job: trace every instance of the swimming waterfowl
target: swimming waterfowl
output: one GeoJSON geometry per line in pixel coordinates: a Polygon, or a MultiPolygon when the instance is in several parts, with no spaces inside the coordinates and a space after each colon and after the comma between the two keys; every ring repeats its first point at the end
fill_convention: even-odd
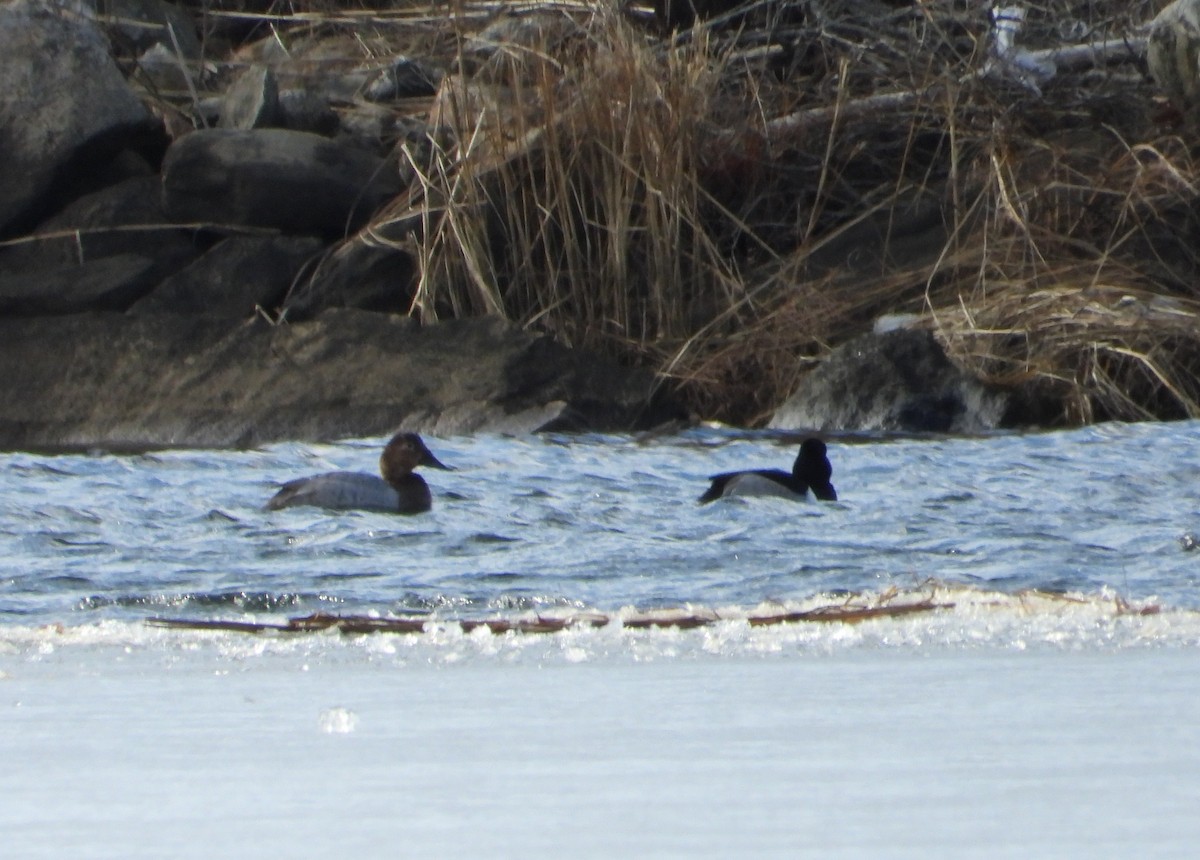
{"type": "Polygon", "coordinates": [[[776,496],[799,500],[807,497],[809,490],[816,499],[824,501],[837,501],[837,494],[831,482],[832,468],[827,456],[825,442],[815,438],[803,440],[790,474],[778,469],[766,469],[731,472],[711,476],[711,486],[698,500],[702,504],[727,496],[776,496]]]}
{"type": "Polygon", "coordinates": [[[413,470],[419,466],[450,470],[430,452],[418,434],[409,432],[399,432],[390,439],[380,457],[381,477],[359,472],[332,472],[286,482],[265,506],[269,510],[308,505],[340,510],[356,509],[415,514],[430,510],[433,501],[425,480],[413,470]]]}

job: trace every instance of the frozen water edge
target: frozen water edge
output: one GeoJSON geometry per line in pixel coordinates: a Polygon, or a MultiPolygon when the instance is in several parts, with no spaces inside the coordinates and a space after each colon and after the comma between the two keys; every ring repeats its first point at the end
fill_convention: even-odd
{"type": "MultiPolygon", "coordinates": [[[[1106,589],[1092,594],[1009,593],[932,582],[908,591],[892,590],[849,597],[816,596],[803,600],[744,607],[687,607],[646,612],[629,608],[605,613],[571,610],[496,616],[504,622],[607,619],[602,628],[580,623],[554,634],[494,634],[482,626],[465,633],[455,618],[429,616],[422,632],[343,635],[333,630],[311,633],[250,633],[216,630],[166,629],[141,622],[103,621],[83,624],[0,627],[0,663],[64,659],[77,650],[99,648],[121,653],[145,650],[160,653],[167,664],[178,652],[211,651],[235,664],[270,654],[302,656],[310,660],[364,660],[402,665],[412,662],[574,663],[611,660],[639,662],[693,657],[713,658],[841,652],[859,650],[927,650],[975,648],[1014,650],[1045,648],[1086,651],[1149,647],[1200,647],[1200,612],[1160,606],[1154,599],[1131,603],[1106,589]],[[901,608],[926,606],[926,610],[850,623],[809,621],[752,625],[747,619],[792,616],[828,609],[901,608]],[[664,627],[633,627],[634,619],[663,621],[664,627]],[[703,622],[698,629],[670,626],[672,621],[703,622]]],[[[279,625],[288,621],[284,616],[257,619],[279,625]]]]}
{"type": "MultiPolygon", "coordinates": [[[[355,856],[569,856],[988,857],[1190,856],[1200,832],[1193,801],[1200,792],[1199,654],[1193,647],[1072,648],[859,648],[671,659],[660,649],[648,660],[435,659],[437,648],[405,655],[324,648],[309,652],[299,644],[333,637],[301,637],[284,649],[234,657],[218,648],[137,648],[100,645],[0,657],[0,830],[13,857],[355,856]]],[[[357,648],[400,644],[404,637],[362,637],[357,648]]]]}

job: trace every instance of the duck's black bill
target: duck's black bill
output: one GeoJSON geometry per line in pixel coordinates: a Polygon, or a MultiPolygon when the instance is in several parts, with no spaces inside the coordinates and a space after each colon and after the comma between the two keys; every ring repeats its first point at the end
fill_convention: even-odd
{"type": "Polygon", "coordinates": [[[424,466],[435,468],[448,471],[454,471],[454,469],[444,464],[440,461],[430,452],[426,451],[425,455],[420,464],[424,466]]]}

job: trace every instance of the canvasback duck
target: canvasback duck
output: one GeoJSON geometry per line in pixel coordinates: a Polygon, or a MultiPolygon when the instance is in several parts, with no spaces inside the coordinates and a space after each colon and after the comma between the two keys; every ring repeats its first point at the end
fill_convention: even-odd
{"type": "Polygon", "coordinates": [[[331,472],[287,482],[266,504],[266,509],[275,510],[287,507],[308,505],[341,510],[356,509],[415,514],[430,510],[432,501],[428,485],[414,470],[418,465],[448,470],[428,449],[418,434],[400,431],[390,439],[379,458],[382,477],[356,472],[331,472]]]}
{"type": "Polygon", "coordinates": [[[702,505],[724,496],[778,496],[797,500],[804,499],[810,489],[814,497],[823,501],[837,501],[836,491],[831,483],[832,467],[826,455],[826,444],[817,438],[810,438],[803,441],[790,473],[775,469],[750,470],[718,474],[711,477],[712,484],[699,500],[702,505]]]}

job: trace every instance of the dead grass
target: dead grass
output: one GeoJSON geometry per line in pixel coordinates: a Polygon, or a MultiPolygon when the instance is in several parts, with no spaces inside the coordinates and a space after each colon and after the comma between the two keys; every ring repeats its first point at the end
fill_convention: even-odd
{"type": "Polygon", "coordinates": [[[1156,2],[1050,0],[1030,5],[1020,44],[1032,50],[1106,42],[1107,61],[1077,50],[1040,92],[986,75],[990,23],[976,7],[946,0],[872,8],[830,0],[805,4],[753,3],[747,13],[672,35],[610,3],[381,5],[361,3],[216,4],[210,15],[251,16],[265,28],[305,27],[306,33],[352,29],[371,42],[411,46],[414,28],[453,51],[437,59],[453,72],[432,110],[438,125],[432,147],[404,153],[416,179],[410,192],[379,215],[368,236],[412,250],[421,271],[412,312],[424,319],[494,313],[551,332],[563,341],[654,368],[701,416],[741,423],[763,422],[814,362],[885,312],[919,312],[958,360],[996,382],[1037,381],[1063,397],[1063,421],[1200,415],[1200,346],[1196,194],[1200,181],[1192,154],[1168,122],[1137,53],[1138,29],[1158,11],[1156,2]],[[479,51],[478,34],[510,15],[547,24],[479,51]]]}

